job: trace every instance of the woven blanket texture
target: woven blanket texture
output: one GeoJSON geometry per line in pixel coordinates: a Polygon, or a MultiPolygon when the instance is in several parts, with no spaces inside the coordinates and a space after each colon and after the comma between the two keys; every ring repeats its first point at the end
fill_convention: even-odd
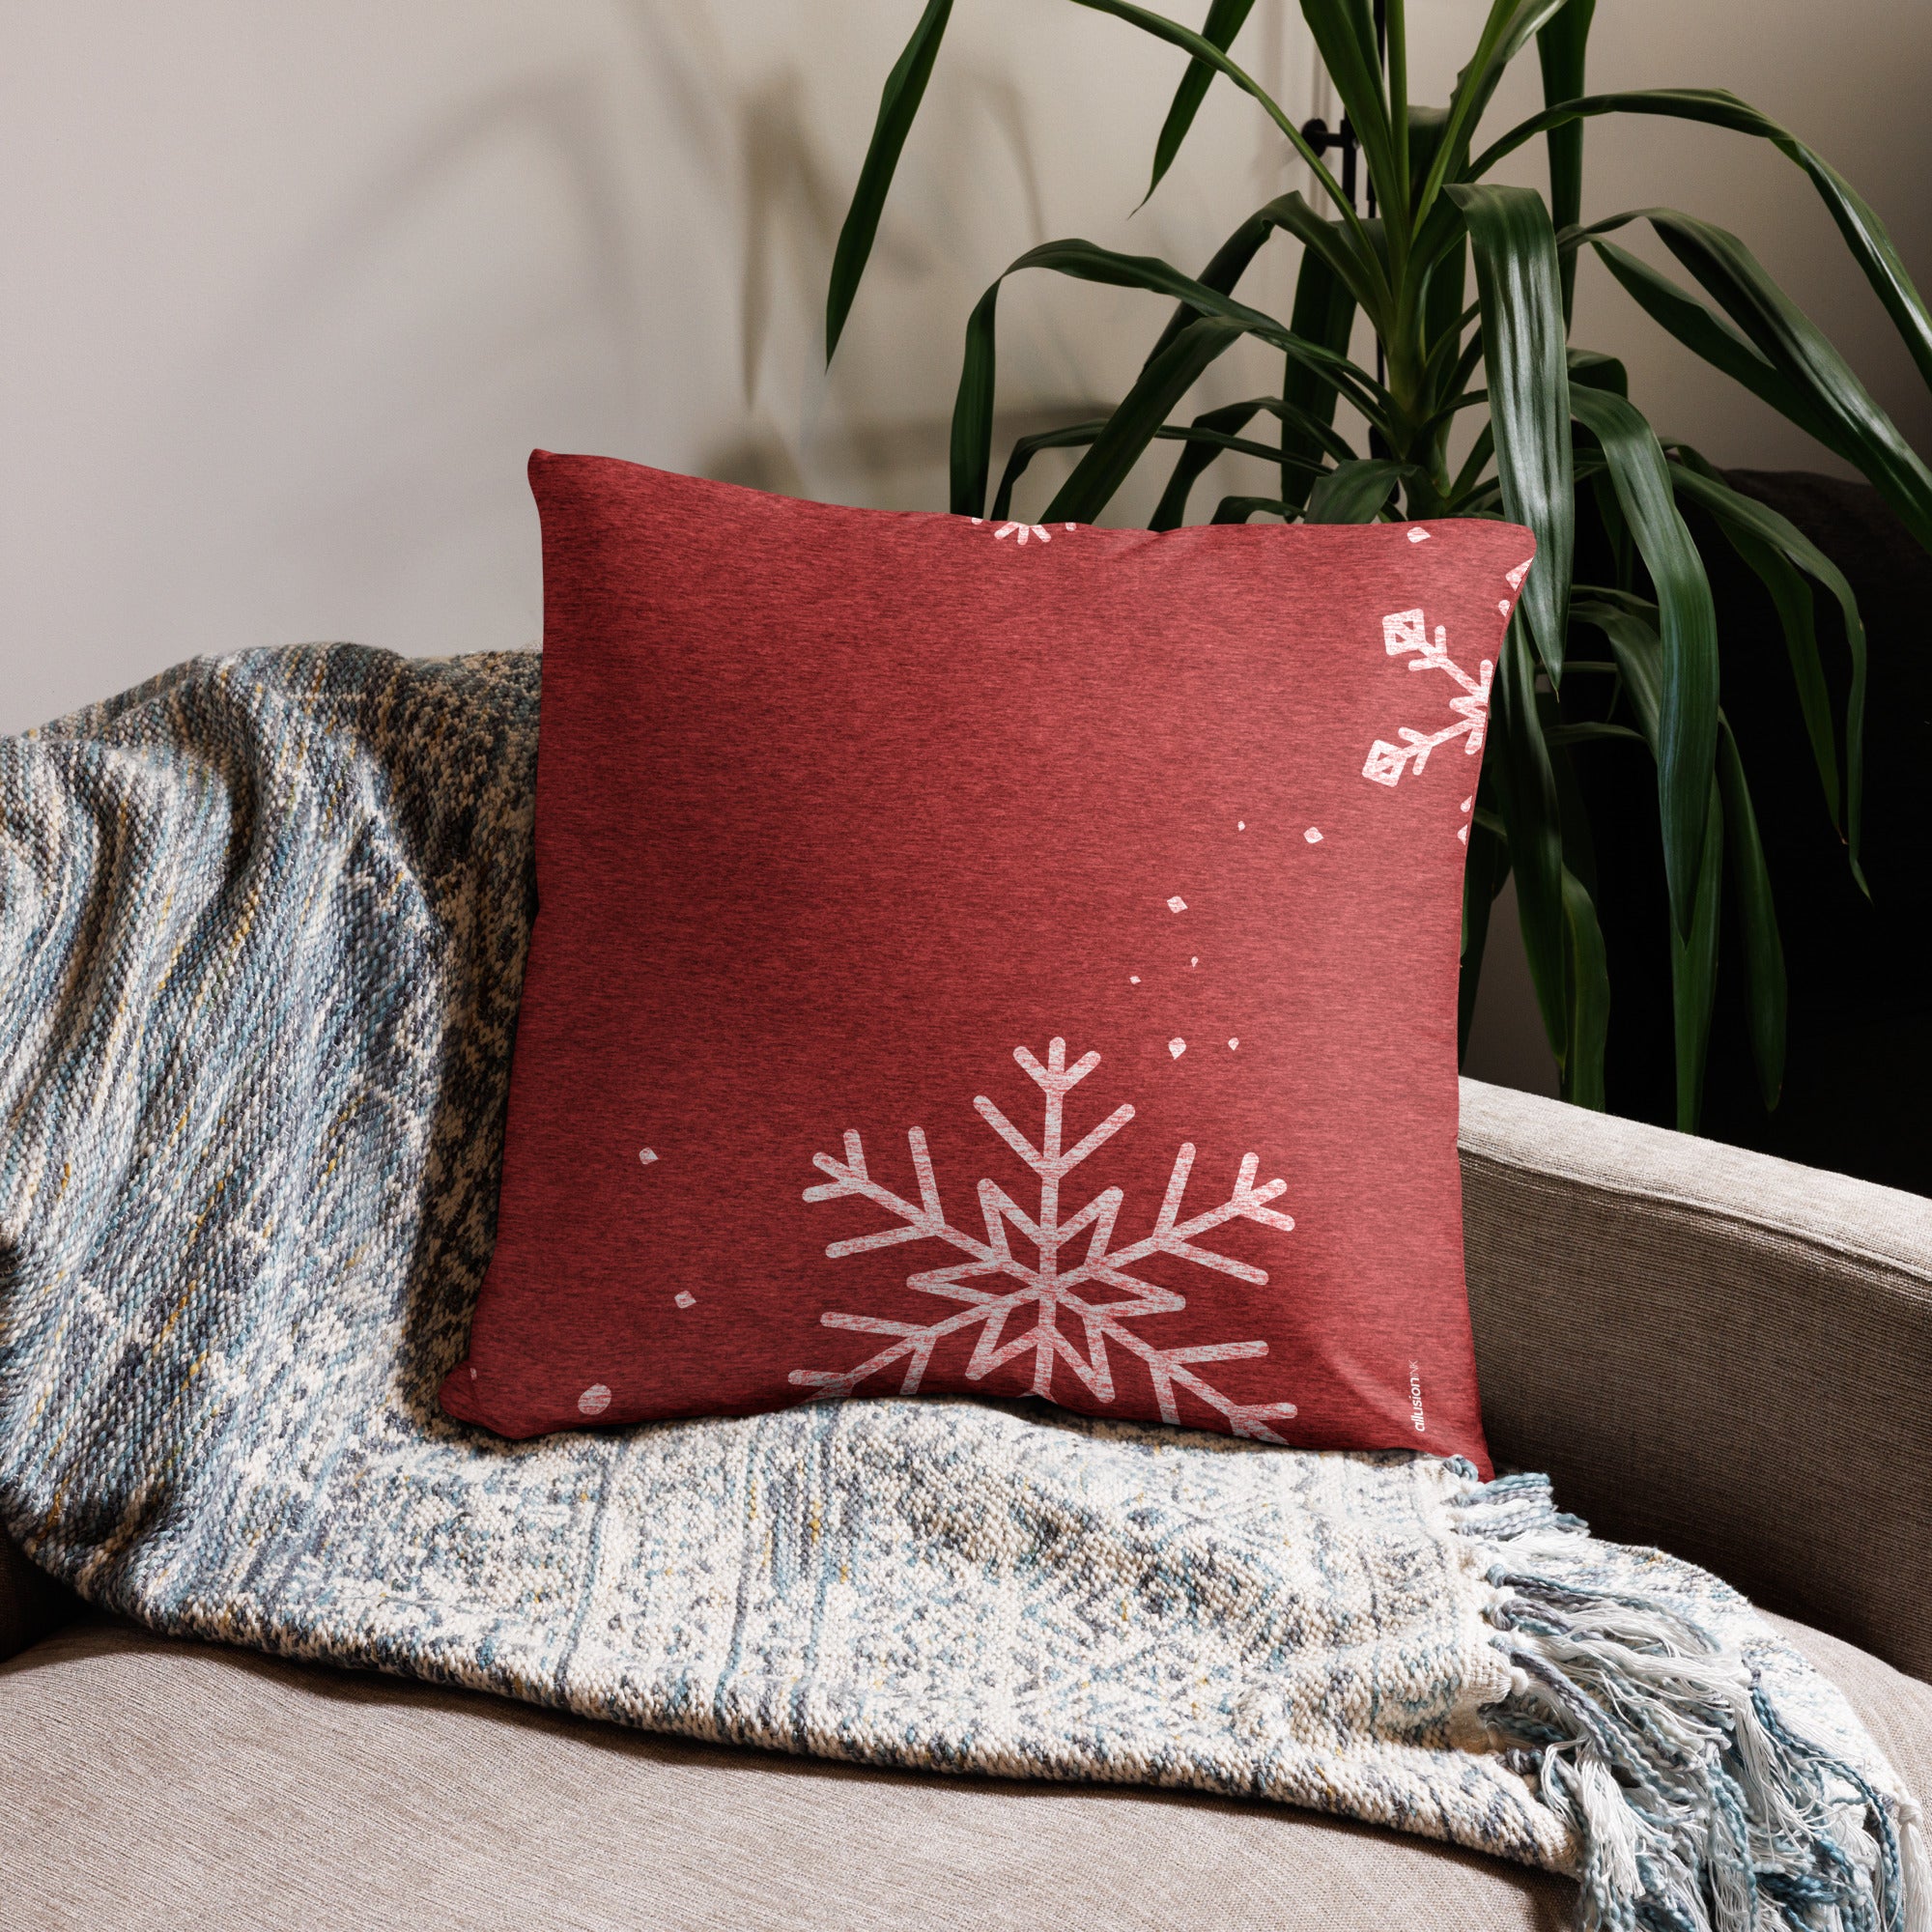
{"type": "Polygon", "coordinates": [[[1601,1543],[1553,1509],[1546,1484],[1403,1455],[1324,1455],[965,1400],[872,1400],[512,1444],[452,1423],[436,1407],[490,1251],[511,1040],[534,893],[530,839],[541,661],[527,653],[420,663],[343,645],[200,660],[0,750],[0,1520],[38,1562],[96,1603],[166,1632],[461,1684],[653,1729],[886,1765],[1174,1786],[1312,1805],[1577,1876],[1585,1925],[1692,1927],[1932,1927],[1914,1806],[1839,1696],[1720,1582],[1667,1556],[1601,1543]]]}

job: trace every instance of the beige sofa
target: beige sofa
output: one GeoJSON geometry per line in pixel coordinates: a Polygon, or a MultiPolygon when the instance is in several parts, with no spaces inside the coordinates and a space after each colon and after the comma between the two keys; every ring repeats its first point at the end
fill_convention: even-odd
{"type": "MultiPolygon", "coordinates": [[[[1568,1925],[1575,1893],[1565,1883],[1383,1833],[1283,1809],[1138,1792],[876,1774],[804,1760],[685,1746],[469,1695],[172,1641],[85,1612],[0,1543],[0,1927],[532,1928],[1102,1928],[1463,1931],[1568,1925]]],[[[1932,1202],[1465,1082],[1463,1133],[1470,1285],[1491,1442],[1500,1463],[1549,1469],[1560,1499],[1605,1534],[1669,1547],[1744,1587],[1849,1697],[1910,1783],[1932,1796],[1932,1202]]]]}

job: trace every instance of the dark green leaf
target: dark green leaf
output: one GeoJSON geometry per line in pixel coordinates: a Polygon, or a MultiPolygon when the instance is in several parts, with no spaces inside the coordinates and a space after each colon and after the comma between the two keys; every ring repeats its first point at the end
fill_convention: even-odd
{"type": "Polygon", "coordinates": [[[1700,872],[1701,843],[1716,750],[1719,670],[1715,607],[1701,558],[1676,505],[1670,469],[1653,432],[1633,405],[1608,391],[1578,385],[1570,392],[1575,417],[1595,437],[1606,460],[1621,512],[1656,586],[1661,618],[1662,688],[1655,745],[1666,875],[1677,931],[1690,933],[1700,872]]]}
{"type": "MultiPolygon", "coordinates": [[[[1542,196],[1526,188],[1452,186],[1448,191],[1468,228],[1476,264],[1494,442],[1505,513],[1535,533],[1539,561],[1524,584],[1521,602],[1540,654],[1552,679],[1561,680],[1568,588],[1573,571],[1575,498],[1566,349],[1554,234],[1542,196]]],[[[1520,854],[1515,862],[1520,876],[1525,868],[1520,854]]]]}
{"type": "Polygon", "coordinates": [[[1534,666],[1520,607],[1506,630],[1492,687],[1491,739],[1483,770],[1492,784],[1507,835],[1526,957],[1545,1029],[1560,1066],[1566,1056],[1569,1017],[1565,989],[1565,923],[1559,806],[1550,759],[1537,713],[1534,666]]]}
{"type": "Polygon", "coordinates": [[[1610,242],[1592,237],[1589,242],[1614,277],[1649,315],[1681,343],[1759,397],[1825,445],[1853,460],[1839,444],[1836,427],[1725,321],[1636,257],[1610,242]]]}
{"type": "Polygon", "coordinates": [[[1656,90],[1587,97],[1548,110],[1508,131],[1470,166],[1470,179],[1479,179],[1496,161],[1530,138],[1565,121],[1619,112],[1666,116],[1701,122],[1767,140],[1805,171],[1826,205],[1854,256],[1898,329],[1925,380],[1932,384],[1932,319],[1880,218],[1846,181],[1788,130],[1723,90],[1656,90]]]}
{"type": "Polygon", "coordinates": [[[1724,816],[1716,777],[1709,783],[1700,869],[1696,884],[1693,913],[1687,936],[1670,933],[1677,1088],[1677,1127],[1683,1132],[1695,1133],[1699,1126],[1716,983],[1721,893],[1724,816]]]}
{"type": "Polygon", "coordinates": [[[1291,522],[1300,514],[1299,506],[1275,498],[1248,496],[1228,496],[1221,499],[1210,521],[1214,525],[1244,524],[1255,514],[1273,514],[1291,522]]]}
{"type": "MultiPolygon", "coordinates": [[[[1124,255],[1075,238],[1042,244],[1018,257],[981,298],[970,317],[952,424],[951,506],[956,514],[982,515],[990,467],[996,363],[997,293],[1007,275],[1035,267],[1104,285],[1135,288],[1179,299],[1198,313],[1238,322],[1244,328],[1338,387],[1373,425],[1388,423],[1388,391],[1342,355],[1321,344],[1305,341],[1269,317],[1184,274],[1157,258],[1124,255]]],[[[1163,356],[1177,338],[1169,334],[1163,356]]]]}
{"type": "Polygon", "coordinates": [[[1565,946],[1565,986],[1568,1006],[1562,1097],[1574,1104],[1604,1112],[1606,1104],[1605,1064],[1610,1000],[1606,949],[1592,895],[1567,865],[1561,874],[1565,946]]]}
{"type": "MultiPolygon", "coordinates": [[[[1151,196],[1178,153],[1210,86],[1215,71],[1209,64],[1195,58],[1184,72],[1157,140],[1151,176],[1144,202],[1151,196]]],[[[1254,0],[1213,0],[1201,32],[1203,38],[1225,54],[1253,8],[1254,0]]]]}
{"type": "Polygon", "coordinates": [[[1357,459],[1327,471],[1315,481],[1307,499],[1306,522],[1313,524],[1362,524],[1375,521],[1400,481],[1416,473],[1413,466],[1386,459],[1357,459]]]}
{"type": "Polygon", "coordinates": [[[1218,317],[1205,317],[1185,328],[1153,363],[1147,366],[1044,512],[1044,521],[1092,523],[1110,500],[1180,399],[1208,365],[1247,332],[1244,323],[1218,317]]]}
{"type": "MultiPolygon", "coordinates": [[[[1770,507],[1729,487],[1692,451],[1679,447],[1687,461],[1671,466],[1671,480],[1681,496],[1708,510],[1730,536],[1744,535],[1771,548],[1833,596],[1841,611],[1852,668],[1845,724],[1845,772],[1843,828],[1852,872],[1861,889],[1866,889],[1860,859],[1861,825],[1863,747],[1862,736],[1868,671],[1865,633],[1855,595],[1843,573],[1787,519],[1770,507]]],[[[1814,663],[1798,669],[1802,694],[1814,679],[1823,680],[1814,663]]]]}
{"type": "Polygon", "coordinates": [[[1305,139],[1298,126],[1260,84],[1205,37],[1165,16],[1134,4],[1132,0],[1073,0],[1075,4],[1115,16],[1181,50],[1229,79],[1261,105],[1323,186],[1345,220],[1358,227],[1358,219],[1335,178],[1305,139]]]}
{"type": "Polygon", "coordinates": [[[1568,355],[1568,367],[1573,389],[1579,385],[1606,391],[1627,399],[1629,394],[1629,380],[1626,366],[1620,359],[1595,352],[1571,349],[1568,355]]]}
{"type": "Polygon", "coordinates": [[[1293,452],[1269,453],[1288,475],[1297,477],[1304,497],[1308,486],[1322,470],[1324,453],[1338,462],[1352,460],[1353,451],[1324,424],[1268,396],[1220,407],[1198,415],[1187,431],[1170,428],[1158,432],[1162,440],[1179,438],[1186,441],[1148,527],[1156,531],[1179,527],[1184,523],[1192,486],[1225,448],[1255,455],[1263,446],[1240,440],[1237,434],[1257,412],[1271,412],[1284,421],[1284,445],[1293,444],[1293,452]]]}
{"type": "Polygon", "coordinates": [[[1785,964],[1770,882],[1745,772],[1734,737],[1726,722],[1720,736],[1718,764],[1730,873],[1736,895],[1743,954],[1747,1022],[1763,1102],[1768,1111],[1775,1109],[1780,1096],[1785,1065],[1788,997],[1785,964]]]}
{"type": "Polygon", "coordinates": [[[1459,989],[1459,1065],[1466,1054],[1474,1016],[1492,905],[1509,868],[1506,840],[1480,821],[1471,826],[1464,870],[1462,956],[1459,989]]]}
{"type": "Polygon", "coordinates": [[[1646,218],[1675,256],[1768,360],[1833,429],[1830,443],[1866,474],[1923,545],[1932,549],[1932,475],[1830,341],[1776,285],[1742,242],[1726,230],[1671,210],[1653,209],[1617,219],[1646,218]]]}
{"type": "Polygon", "coordinates": [[[1429,216],[1434,200],[1449,182],[1463,178],[1472,137],[1506,70],[1528,41],[1560,10],[1566,0],[1493,0],[1471,59],[1459,75],[1451,99],[1445,133],[1413,206],[1415,214],[1429,216]]]}
{"type": "Polygon", "coordinates": [[[1373,22],[1365,0],[1301,0],[1301,10],[1320,56],[1360,143],[1362,158],[1378,197],[1384,209],[1406,209],[1407,196],[1406,177],[1398,167],[1389,112],[1373,22]]]}
{"type": "MultiPolygon", "coordinates": [[[[1297,279],[1290,328],[1298,338],[1320,344],[1334,354],[1346,355],[1358,307],[1354,296],[1322,252],[1305,248],[1297,279]]],[[[1283,450],[1307,458],[1322,453],[1334,455],[1339,437],[1324,440],[1315,425],[1324,430],[1332,424],[1337,399],[1336,385],[1316,369],[1291,358],[1285,362],[1283,407],[1294,413],[1284,417],[1283,450]]],[[[1306,469],[1284,463],[1282,497],[1295,503],[1305,502],[1310,478],[1306,469]]],[[[1353,453],[1344,444],[1336,460],[1345,462],[1353,453]]]]}
{"type": "MultiPolygon", "coordinates": [[[[1587,43],[1596,0],[1570,0],[1537,34],[1545,101],[1549,107],[1579,98],[1584,88],[1587,43]]],[[[1567,120],[1548,130],[1547,142],[1550,186],[1549,201],[1553,224],[1560,232],[1580,221],[1582,180],[1583,126],[1581,120],[1567,120]]],[[[1561,270],[1565,323],[1573,314],[1576,261],[1574,252],[1563,256],[1561,270]]]]}
{"type": "Polygon", "coordinates": [[[951,508],[953,514],[983,515],[991,455],[991,437],[996,376],[996,311],[1001,280],[996,280],[986,291],[969,317],[951,434],[951,508]]]}
{"type": "Polygon", "coordinates": [[[996,520],[1006,520],[1009,514],[1012,492],[1036,454],[1042,450],[1088,445],[1094,441],[1105,426],[1105,419],[1101,418],[1023,437],[1015,441],[994,497],[989,516],[996,520]]]}
{"type": "Polygon", "coordinates": [[[872,249],[884,203],[906,139],[922,100],[950,17],[952,0],[930,0],[886,82],[871,140],[835,251],[827,299],[826,353],[828,363],[836,349],[872,249]]]}

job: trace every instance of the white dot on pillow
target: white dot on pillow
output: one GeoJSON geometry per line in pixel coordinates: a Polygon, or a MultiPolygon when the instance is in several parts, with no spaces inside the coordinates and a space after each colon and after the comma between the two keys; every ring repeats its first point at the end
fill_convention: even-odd
{"type": "Polygon", "coordinates": [[[679,1292],[674,1298],[675,1305],[681,1309],[688,1309],[695,1305],[696,1297],[688,1292],[679,1292]]]}
{"type": "Polygon", "coordinates": [[[1237,1037],[1231,1037],[1228,1042],[1230,1050],[1237,1050],[1239,1042],[1237,1037]]]}
{"type": "Polygon", "coordinates": [[[1186,910],[1186,901],[1177,895],[1169,897],[1166,903],[1171,912],[1179,914],[1186,910]]]}
{"type": "Polygon", "coordinates": [[[1245,831],[1245,821],[1241,821],[1237,820],[1237,831],[1245,831]]]}
{"type": "Polygon", "coordinates": [[[658,1157],[654,1151],[647,1147],[639,1151],[639,1159],[641,1164],[650,1164],[656,1162],[658,1157]]]}
{"type": "Polygon", "coordinates": [[[1198,956],[1194,956],[1190,958],[1190,967],[1198,967],[1199,961],[1198,956]]]}
{"type": "Polygon", "coordinates": [[[1138,985],[1141,981],[1139,976],[1129,976],[1129,984],[1138,985]]]}
{"type": "Polygon", "coordinates": [[[1186,1044],[1183,1038],[1177,1037],[1168,1041],[1168,1049],[1172,1057],[1178,1059],[1184,1053],[1186,1044]]]}
{"type": "Polygon", "coordinates": [[[1311,826],[1305,830],[1303,836],[1305,840],[1312,845],[1322,841],[1323,836],[1318,828],[1311,826]]]}
{"type": "Polygon", "coordinates": [[[1407,539],[1412,543],[1417,543],[1429,540],[1430,533],[1426,529],[1412,528],[1407,533],[1407,539]]]}
{"type": "Polygon", "coordinates": [[[577,1406],[581,1413],[589,1416],[600,1414],[608,1408],[611,1400],[611,1392],[608,1386],[600,1383],[588,1387],[579,1396],[577,1406]]]}

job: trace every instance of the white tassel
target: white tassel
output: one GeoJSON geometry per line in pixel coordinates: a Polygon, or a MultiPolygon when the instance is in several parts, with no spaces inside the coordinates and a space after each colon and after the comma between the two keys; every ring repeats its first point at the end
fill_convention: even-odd
{"type": "Polygon", "coordinates": [[[1908,1797],[1896,1800],[1895,1814],[1900,1858],[1903,1915],[1902,1932],[1932,1932],[1932,1863],[1929,1860],[1922,1807],[1908,1797]]]}

